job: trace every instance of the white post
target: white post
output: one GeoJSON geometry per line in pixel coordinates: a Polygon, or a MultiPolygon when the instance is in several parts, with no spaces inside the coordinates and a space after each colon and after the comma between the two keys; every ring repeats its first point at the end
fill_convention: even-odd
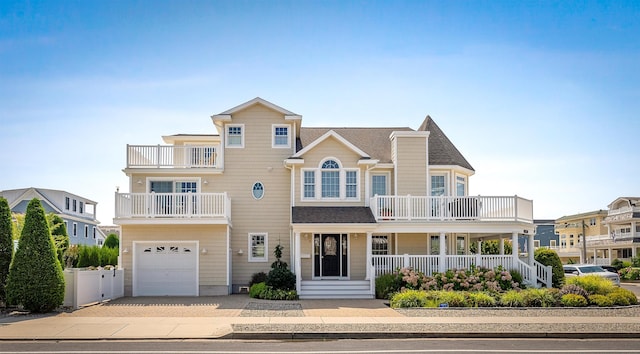
{"type": "Polygon", "coordinates": [[[534,263],[534,250],[535,252],[534,245],[534,236],[533,234],[529,234],[528,237],[528,243],[527,247],[528,253],[528,263],[531,267],[534,263]]]}
{"type": "Polygon", "coordinates": [[[371,232],[367,232],[366,247],[366,263],[367,265],[365,270],[366,274],[366,276],[365,280],[371,280],[375,278],[374,274],[370,274],[370,270],[372,265],[372,234],[371,232]]]}
{"type": "Polygon", "coordinates": [[[445,239],[445,234],[444,232],[440,232],[439,237],[439,272],[444,273],[446,270],[446,260],[445,239]]]}
{"type": "Polygon", "coordinates": [[[482,240],[478,238],[477,245],[476,262],[476,266],[481,266],[482,264],[482,240]]]}
{"type": "Polygon", "coordinates": [[[503,241],[505,241],[503,237],[500,237],[500,255],[504,255],[505,246],[505,242],[503,241]]]}
{"type": "Polygon", "coordinates": [[[513,232],[512,235],[512,251],[513,263],[514,265],[518,264],[519,257],[518,256],[518,234],[517,232],[513,232]]]}
{"type": "Polygon", "coordinates": [[[295,270],[296,278],[296,290],[298,294],[300,294],[301,286],[301,259],[300,254],[301,250],[300,239],[300,232],[295,232],[295,266],[296,272],[295,270]]]}

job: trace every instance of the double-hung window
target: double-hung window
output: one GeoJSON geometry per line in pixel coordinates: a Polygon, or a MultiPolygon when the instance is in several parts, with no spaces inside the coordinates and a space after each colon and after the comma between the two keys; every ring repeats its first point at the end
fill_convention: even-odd
{"type": "Polygon", "coordinates": [[[267,262],[267,255],[266,251],[268,244],[268,233],[249,233],[249,262],[267,262]]]}
{"type": "Polygon", "coordinates": [[[337,162],[333,160],[326,160],[322,165],[321,177],[322,187],[322,198],[340,198],[340,175],[339,166],[337,162]]]}
{"type": "Polygon", "coordinates": [[[272,147],[276,148],[277,147],[287,148],[290,147],[290,130],[288,125],[273,125],[273,142],[272,147]]]}
{"type": "Polygon", "coordinates": [[[230,125],[226,125],[226,147],[244,147],[244,125],[234,125],[228,124],[230,125]]]}
{"type": "Polygon", "coordinates": [[[388,237],[385,235],[373,235],[372,238],[372,255],[387,255],[388,253],[388,237]]]}
{"type": "Polygon", "coordinates": [[[355,171],[346,171],[346,198],[357,198],[357,189],[358,185],[357,176],[357,172],[355,171]]]}
{"type": "Polygon", "coordinates": [[[304,178],[303,182],[304,186],[304,198],[315,198],[315,171],[304,171],[304,178]]]}
{"type": "Polygon", "coordinates": [[[456,176],[456,196],[465,196],[466,194],[466,178],[463,176],[456,176]]]}
{"type": "Polygon", "coordinates": [[[65,197],[65,210],[69,210],[70,208],[70,199],[69,197],[65,197]]]}

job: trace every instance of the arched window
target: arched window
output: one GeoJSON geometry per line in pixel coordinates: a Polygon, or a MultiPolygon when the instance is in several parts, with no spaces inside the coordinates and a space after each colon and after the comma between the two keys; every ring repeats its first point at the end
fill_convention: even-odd
{"type": "Polygon", "coordinates": [[[338,163],[334,160],[326,160],[322,165],[321,170],[322,194],[322,198],[340,198],[340,167],[338,163]]]}
{"type": "Polygon", "coordinates": [[[254,198],[258,200],[262,198],[264,195],[264,187],[262,183],[260,182],[255,182],[252,188],[252,194],[254,198]]]}

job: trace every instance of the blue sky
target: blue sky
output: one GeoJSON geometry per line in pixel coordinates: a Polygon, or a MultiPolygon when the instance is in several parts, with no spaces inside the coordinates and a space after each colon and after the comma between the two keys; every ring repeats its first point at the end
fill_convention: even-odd
{"type": "Polygon", "coordinates": [[[534,200],[534,218],[549,218],[600,209],[619,196],[639,196],[640,157],[640,3],[635,1],[319,1],[41,1],[19,2],[4,1],[0,3],[0,134],[1,190],[31,186],[67,190],[98,202],[98,218],[105,224],[112,224],[114,190],[127,191],[125,144],[162,144],[161,136],[178,133],[215,133],[210,116],[258,96],[302,115],[304,126],[418,126],[429,114],[477,170],[470,182],[470,194],[517,195],[534,200]]]}

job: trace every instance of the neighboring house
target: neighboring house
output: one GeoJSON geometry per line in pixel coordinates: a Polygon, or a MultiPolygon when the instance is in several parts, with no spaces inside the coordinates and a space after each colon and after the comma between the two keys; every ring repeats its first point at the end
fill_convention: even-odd
{"type": "MultiPolygon", "coordinates": [[[[538,248],[548,248],[552,249],[557,250],[558,237],[554,231],[554,226],[555,220],[547,219],[534,219],[535,230],[534,243],[534,250],[538,248]]],[[[520,236],[520,252],[527,253],[526,237],[520,236]]]]}
{"type": "Polygon", "coordinates": [[[573,262],[578,263],[610,263],[609,257],[601,254],[594,257],[593,253],[589,251],[590,244],[605,239],[609,238],[607,228],[604,223],[604,220],[607,215],[607,210],[598,210],[594,211],[571,215],[561,217],[555,221],[555,232],[559,238],[559,243],[556,250],[563,263],[573,262]],[[583,235],[586,235],[586,248],[583,242],[583,235]],[[598,260],[598,258],[606,258],[606,260],[598,260]]]}
{"type": "Polygon", "coordinates": [[[99,228],[102,232],[103,234],[107,236],[111,234],[114,234],[120,238],[121,230],[120,226],[116,225],[100,225],[99,228]]]}
{"type": "Polygon", "coordinates": [[[40,200],[44,209],[45,213],[55,213],[64,220],[70,240],[70,244],[83,245],[101,245],[105,238],[104,234],[99,230],[98,226],[99,222],[96,218],[96,210],[97,202],[64,191],[31,187],[27,188],[0,191],[0,195],[7,199],[12,212],[24,214],[30,200],[36,198],[40,200]]]}
{"type": "Polygon", "coordinates": [[[163,136],[166,145],[127,145],[127,164],[124,170],[130,181],[128,193],[117,192],[114,223],[121,226],[121,264],[125,269],[125,294],[134,296],[157,295],[217,295],[237,292],[248,285],[253,273],[270,270],[276,244],[284,246],[283,257],[297,277],[297,290],[301,298],[351,297],[362,298],[373,297],[375,276],[404,266],[410,266],[427,274],[453,268],[466,268],[474,264],[518,269],[530,284],[550,281],[550,272],[533,260],[533,251],[522,261],[517,252],[519,235],[527,235],[528,249],[533,249],[534,235],[532,201],[515,196],[468,196],[470,180],[474,169],[429,116],[416,131],[408,127],[379,128],[304,128],[301,116],[262,99],[257,98],[211,117],[217,134],[163,136]],[[514,252],[508,255],[476,256],[469,253],[469,243],[492,239],[510,240],[515,244],[514,252]]]}
{"type": "Polygon", "coordinates": [[[640,197],[620,197],[608,205],[608,211],[604,222],[607,228],[607,232],[608,238],[600,240],[592,245],[588,243],[589,249],[593,248],[593,255],[603,255],[612,260],[617,258],[622,260],[629,261],[633,258],[639,257],[640,241],[640,197]]]}

